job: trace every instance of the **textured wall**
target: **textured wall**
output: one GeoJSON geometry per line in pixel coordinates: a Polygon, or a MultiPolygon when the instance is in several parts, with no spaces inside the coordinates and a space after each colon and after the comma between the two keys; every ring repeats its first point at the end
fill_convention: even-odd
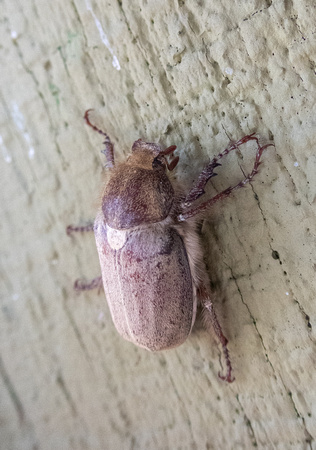
{"type": "MultiPolygon", "coordinates": [[[[1,449],[246,449],[250,448],[305,449],[315,448],[316,428],[315,278],[316,114],[316,46],[315,36],[316,8],[310,0],[256,0],[238,3],[230,0],[127,1],[81,0],[48,2],[43,0],[1,0],[0,42],[1,228],[0,407],[1,449]],[[126,154],[133,141],[140,137],[166,145],[177,144],[181,158],[176,172],[188,186],[209,158],[225,148],[228,142],[256,130],[265,142],[272,138],[276,144],[265,152],[261,169],[253,184],[214,207],[200,228],[211,281],[218,289],[217,311],[229,343],[236,381],[229,386],[217,378],[222,354],[216,340],[199,328],[181,348],[153,355],[122,340],[114,329],[104,295],[91,292],[77,296],[72,289],[73,280],[83,275],[89,278],[100,274],[93,236],[66,237],[65,228],[70,223],[85,223],[94,217],[102,176],[101,137],[83,124],[82,115],[89,107],[95,108],[95,121],[110,134],[120,155],[126,154]]],[[[209,187],[209,195],[241,179],[253,164],[254,149],[248,145],[240,153],[228,158],[209,187]]]]}

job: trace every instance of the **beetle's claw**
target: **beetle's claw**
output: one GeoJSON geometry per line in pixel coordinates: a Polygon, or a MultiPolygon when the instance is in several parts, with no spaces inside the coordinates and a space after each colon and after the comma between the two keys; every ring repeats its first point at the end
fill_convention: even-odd
{"type": "Polygon", "coordinates": [[[229,371],[227,375],[221,375],[220,371],[218,374],[218,375],[220,379],[229,383],[232,383],[235,379],[236,378],[232,376],[231,371],[229,371]]]}

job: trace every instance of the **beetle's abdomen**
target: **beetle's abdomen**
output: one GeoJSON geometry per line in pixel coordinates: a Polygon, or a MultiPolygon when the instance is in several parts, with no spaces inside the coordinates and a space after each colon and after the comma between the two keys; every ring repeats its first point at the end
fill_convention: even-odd
{"type": "Polygon", "coordinates": [[[106,187],[102,201],[102,210],[106,221],[113,229],[128,229],[140,225],[159,222],[167,217],[171,208],[174,197],[174,190],[167,176],[163,170],[150,170],[135,166],[126,165],[123,171],[121,167],[117,174],[114,172],[106,187]]]}
{"type": "Polygon", "coordinates": [[[189,335],[195,316],[196,307],[193,296],[192,280],[187,255],[181,237],[173,228],[153,232],[153,229],[137,232],[112,230],[105,225],[101,213],[95,221],[95,236],[101,264],[104,288],[114,323],[119,333],[126,339],[135,344],[153,351],[162,350],[180,345],[189,335]]]}

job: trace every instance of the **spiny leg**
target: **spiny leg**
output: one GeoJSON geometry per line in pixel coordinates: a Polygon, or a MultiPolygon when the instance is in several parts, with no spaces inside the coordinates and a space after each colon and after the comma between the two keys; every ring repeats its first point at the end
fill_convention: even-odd
{"type": "Polygon", "coordinates": [[[115,164],[114,161],[114,148],[109,136],[104,132],[91,123],[89,118],[89,114],[92,109],[88,109],[85,113],[84,118],[87,124],[88,125],[100,134],[104,136],[106,140],[102,143],[105,145],[104,151],[103,149],[102,152],[105,156],[107,161],[106,166],[109,168],[113,168],[115,164]]]}
{"type": "MultiPolygon", "coordinates": [[[[252,172],[248,174],[246,178],[234,186],[228,188],[216,195],[212,198],[194,208],[190,209],[186,208],[183,213],[178,216],[178,221],[183,221],[198,214],[203,212],[218,201],[227,197],[234,191],[244,186],[251,181],[258,172],[259,165],[261,164],[260,160],[263,152],[266,148],[270,146],[274,146],[274,144],[267,144],[263,146],[260,146],[258,138],[253,135],[246,136],[236,143],[233,144],[229,147],[221,154],[220,159],[227,154],[232,150],[236,149],[241,143],[245,143],[249,140],[256,140],[258,148],[257,151],[255,161],[252,172]]],[[[216,162],[219,158],[217,157],[212,160],[216,162]]],[[[204,180],[205,182],[204,187],[208,180],[204,180]]],[[[203,191],[202,193],[198,196],[202,195],[203,191]]]]}
{"type": "Polygon", "coordinates": [[[77,226],[71,225],[67,226],[66,231],[68,236],[75,232],[90,232],[94,230],[94,225],[93,223],[85,226],[77,226]]]}
{"type": "Polygon", "coordinates": [[[102,280],[102,276],[99,276],[95,278],[88,282],[86,282],[82,280],[79,279],[75,281],[74,285],[74,289],[77,291],[81,291],[92,290],[98,288],[98,289],[100,293],[100,290],[103,286],[102,280]]]}
{"type": "MultiPolygon", "coordinates": [[[[84,280],[77,279],[74,284],[74,288],[76,291],[80,291],[91,290],[97,288],[99,293],[102,287],[103,287],[102,278],[101,276],[95,278],[88,282],[82,281],[84,280]]],[[[94,229],[94,224],[88,224],[90,225],[82,226],[74,226],[72,225],[68,226],[66,230],[68,235],[72,234],[74,232],[84,232],[93,231],[94,229]]]]}
{"type": "Polygon", "coordinates": [[[237,150],[239,146],[251,140],[256,140],[258,144],[258,138],[254,136],[255,133],[242,137],[239,141],[233,142],[222,152],[215,156],[199,175],[198,179],[186,197],[184,202],[187,206],[198,198],[205,193],[204,189],[206,185],[210,178],[217,175],[213,171],[215,168],[221,165],[218,161],[229,154],[232,150],[237,150]]]}
{"type": "Polygon", "coordinates": [[[227,346],[228,342],[227,338],[223,334],[221,326],[217,318],[213,303],[209,294],[204,286],[203,286],[198,289],[198,295],[200,299],[201,303],[203,307],[202,314],[203,321],[206,328],[208,329],[212,328],[214,331],[222,346],[223,353],[225,358],[226,368],[226,375],[222,375],[218,373],[219,378],[230,383],[234,381],[235,378],[232,375],[232,367],[227,346]]]}
{"type": "Polygon", "coordinates": [[[212,162],[206,166],[200,174],[197,180],[194,184],[192,188],[184,200],[184,204],[187,208],[194,201],[196,200],[205,193],[204,189],[208,181],[213,177],[217,175],[217,174],[213,172],[216,167],[221,166],[221,164],[217,163],[217,159],[213,158],[212,162]]]}

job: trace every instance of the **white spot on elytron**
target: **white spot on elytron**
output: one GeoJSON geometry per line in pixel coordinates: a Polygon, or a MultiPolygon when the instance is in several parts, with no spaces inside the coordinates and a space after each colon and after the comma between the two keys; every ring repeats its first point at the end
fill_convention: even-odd
{"type": "Polygon", "coordinates": [[[5,162],[10,163],[12,162],[12,158],[8,150],[4,144],[2,136],[0,134],[0,145],[3,157],[5,162]]]}
{"type": "Polygon", "coordinates": [[[233,73],[233,69],[231,67],[227,67],[226,69],[225,67],[225,73],[228,75],[232,75],[233,73]]]}
{"type": "Polygon", "coordinates": [[[119,230],[113,229],[107,225],[106,224],[107,232],[107,239],[109,244],[112,249],[117,250],[121,249],[124,245],[127,239],[127,235],[126,230],[119,230]]]}
{"type": "Polygon", "coordinates": [[[90,0],[85,0],[87,9],[88,10],[90,11],[94,19],[95,23],[97,27],[102,41],[107,48],[110,52],[113,58],[112,63],[113,67],[120,71],[120,65],[118,59],[114,53],[113,49],[111,47],[107,37],[104,31],[100,22],[96,16],[93,10],[91,5],[90,0]]]}
{"type": "Polygon", "coordinates": [[[16,39],[18,35],[16,31],[12,30],[11,33],[11,37],[12,39],[16,39]]]}
{"type": "Polygon", "coordinates": [[[296,161],[295,163],[294,161],[294,167],[298,167],[299,165],[300,164],[296,161]]]}
{"type": "Polygon", "coordinates": [[[289,294],[289,292],[286,292],[287,297],[289,294]]]}
{"type": "Polygon", "coordinates": [[[18,103],[13,102],[12,105],[12,112],[11,110],[13,120],[15,124],[19,130],[22,134],[24,139],[28,145],[29,149],[28,153],[29,159],[33,159],[35,154],[35,151],[33,146],[32,145],[30,136],[25,127],[25,122],[24,117],[19,108],[17,104],[18,103]]]}
{"type": "Polygon", "coordinates": [[[12,299],[13,301],[17,301],[19,298],[20,297],[19,294],[16,293],[12,295],[12,299]]]}

